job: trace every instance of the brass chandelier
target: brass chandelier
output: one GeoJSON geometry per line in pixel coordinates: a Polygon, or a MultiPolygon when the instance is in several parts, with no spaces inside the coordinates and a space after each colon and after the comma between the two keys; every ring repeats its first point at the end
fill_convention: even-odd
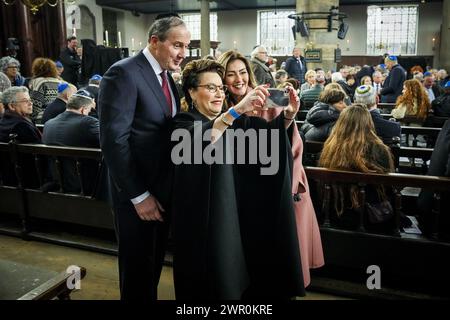
{"type": "MultiPolygon", "coordinates": [[[[53,7],[57,6],[58,2],[62,2],[65,0],[20,0],[23,4],[29,8],[33,15],[36,14],[39,9],[46,4],[52,7],[53,7]]],[[[17,1],[15,0],[3,0],[3,2],[7,5],[12,5],[17,1]]],[[[75,0],[66,0],[64,1],[68,4],[73,4],[77,1],[75,0]]]]}

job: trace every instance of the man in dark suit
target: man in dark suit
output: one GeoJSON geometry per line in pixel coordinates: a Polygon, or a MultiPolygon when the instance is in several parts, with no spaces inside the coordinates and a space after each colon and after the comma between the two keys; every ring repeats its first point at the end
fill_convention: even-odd
{"type": "Polygon", "coordinates": [[[57,98],[46,107],[43,113],[42,120],[44,124],[49,120],[54,118],[66,110],[67,103],[69,99],[77,90],[75,86],[66,82],[63,82],[58,85],[57,91],[58,89],[58,94],[57,98]]]}
{"type": "MultiPolygon", "coordinates": [[[[100,83],[102,79],[101,75],[95,74],[89,79],[88,86],[87,86],[82,89],[84,89],[91,93],[91,94],[94,98],[96,104],[98,104],[98,96],[100,83]]],[[[98,118],[97,112],[94,108],[89,115],[93,117],[98,118]]]]}
{"type": "Polygon", "coordinates": [[[74,36],[67,39],[67,46],[61,51],[60,56],[60,60],[63,65],[63,71],[60,76],[66,81],[75,85],[76,87],[78,84],[78,76],[79,70],[81,66],[81,59],[77,51],[78,42],[76,37],[74,36]]]}
{"type": "Polygon", "coordinates": [[[290,75],[288,76],[297,79],[302,85],[305,81],[305,75],[307,71],[306,61],[304,57],[301,56],[301,49],[297,47],[296,46],[293,50],[293,56],[288,58],[286,61],[285,69],[288,73],[290,75]]]}
{"type": "MultiPolygon", "coordinates": [[[[99,120],[88,115],[91,109],[95,108],[95,102],[90,93],[85,90],[80,90],[72,95],[68,101],[66,111],[51,119],[45,123],[42,142],[49,145],[95,148],[99,148],[99,120]]],[[[79,193],[81,188],[77,173],[77,168],[76,164],[73,160],[63,159],[62,165],[63,169],[64,192],[79,193]]],[[[85,194],[91,194],[94,183],[94,179],[98,166],[96,162],[88,161],[83,161],[81,170],[84,189],[85,194]]]]}
{"type": "Polygon", "coordinates": [[[403,84],[406,79],[406,72],[404,68],[398,64],[397,56],[387,56],[385,59],[385,64],[389,70],[389,74],[384,83],[383,88],[380,93],[382,103],[395,103],[397,99],[402,93],[403,88],[403,84]]]}
{"type": "Polygon", "coordinates": [[[386,120],[382,117],[379,109],[377,109],[376,97],[377,95],[374,88],[369,85],[362,85],[357,88],[354,95],[355,103],[363,104],[367,107],[370,112],[376,131],[377,135],[382,139],[385,144],[389,145],[393,143],[393,137],[401,137],[401,125],[397,122],[386,120]]]}
{"type": "Polygon", "coordinates": [[[168,72],[177,69],[185,57],[190,41],[190,34],[182,20],[174,16],[157,19],[150,28],[147,47],[135,56],[115,63],[104,75],[100,86],[99,99],[100,143],[111,179],[113,204],[119,247],[119,270],[121,298],[125,300],[156,300],[158,284],[168,236],[169,202],[171,183],[170,171],[171,163],[169,146],[170,142],[170,119],[179,111],[179,99],[175,84],[168,72]]]}

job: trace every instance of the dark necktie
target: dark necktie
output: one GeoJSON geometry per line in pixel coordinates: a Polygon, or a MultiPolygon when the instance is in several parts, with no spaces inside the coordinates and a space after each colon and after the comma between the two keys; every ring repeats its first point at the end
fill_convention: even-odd
{"type": "Polygon", "coordinates": [[[166,71],[164,71],[160,73],[162,80],[162,89],[164,93],[171,115],[172,115],[172,100],[170,92],[169,85],[167,79],[167,75],[166,71]]]}

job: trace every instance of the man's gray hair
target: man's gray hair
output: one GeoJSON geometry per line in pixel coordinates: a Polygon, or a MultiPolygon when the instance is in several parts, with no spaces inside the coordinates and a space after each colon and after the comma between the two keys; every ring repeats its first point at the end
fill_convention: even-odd
{"type": "Polygon", "coordinates": [[[6,106],[12,103],[15,103],[16,101],[16,95],[19,93],[27,93],[29,92],[28,88],[27,88],[23,86],[15,86],[7,89],[3,92],[2,99],[3,104],[6,106]]]}
{"type": "Polygon", "coordinates": [[[376,95],[375,90],[372,86],[368,85],[363,85],[358,87],[355,91],[354,97],[355,103],[358,103],[366,105],[368,109],[369,109],[375,105],[376,105],[376,95]]]}
{"type": "Polygon", "coordinates": [[[380,71],[376,71],[372,74],[372,78],[378,76],[380,76],[381,78],[382,74],[380,71]]]}
{"type": "Polygon", "coordinates": [[[260,52],[265,52],[266,50],[267,49],[263,46],[258,46],[254,48],[251,54],[251,58],[255,58],[260,52]]]}
{"type": "Polygon", "coordinates": [[[8,67],[9,66],[13,64],[17,66],[20,70],[20,62],[16,59],[12,57],[8,56],[0,59],[0,67],[2,72],[6,72],[6,71],[8,67]]]}
{"type": "Polygon", "coordinates": [[[172,17],[162,18],[157,20],[151,25],[148,34],[148,36],[149,40],[152,36],[156,36],[160,41],[165,41],[171,29],[180,26],[185,26],[185,24],[183,20],[177,17],[171,16],[172,17]]]}
{"type": "Polygon", "coordinates": [[[72,95],[69,99],[66,108],[69,109],[76,110],[80,110],[81,108],[86,107],[93,103],[94,101],[93,99],[79,95],[72,95]]]}

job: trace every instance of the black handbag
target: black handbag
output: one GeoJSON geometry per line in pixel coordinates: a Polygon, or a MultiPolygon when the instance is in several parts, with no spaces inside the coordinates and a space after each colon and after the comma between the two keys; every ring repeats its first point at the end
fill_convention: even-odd
{"type": "Polygon", "coordinates": [[[367,202],[366,205],[366,210],[368,215],[368,219],[370,223],[375,224],[377,224],[385,222],[389,220],[393,217],[394,213],[394,211],[389,201],[388,200],[384,200],[384,201],[378,203],[372,204],[367,202]]]}

